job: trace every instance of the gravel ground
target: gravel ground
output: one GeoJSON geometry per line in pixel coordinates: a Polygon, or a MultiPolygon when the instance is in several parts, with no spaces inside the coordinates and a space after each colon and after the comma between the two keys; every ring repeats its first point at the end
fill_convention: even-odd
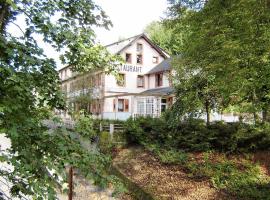
{"type": "Polygon", "coordinates": [[[187,173],[186,173],[178,166],[167,165],[163,165],[157,161],[155,157],[144,151],[140,149],[134,148],[127,149],[123,149],[114,160],[114,163],[117,168],[131,180],[143,188],[148,192],[154,195],[157,199],[176,200],[212,200],[216,199],[221,200],[225,200],[234,199],[231,197],[229,197],[212,187],[207,180],[196,180],[189,178],[187,173]]]}

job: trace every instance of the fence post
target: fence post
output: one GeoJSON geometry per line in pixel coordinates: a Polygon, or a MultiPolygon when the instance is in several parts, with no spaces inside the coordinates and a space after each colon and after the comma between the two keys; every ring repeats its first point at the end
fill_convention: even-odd
{"type": "Polygon", "coordinates": [[[110,131],[111,139],[113,139],[114,128],[114,124],[110,124],[110,131]]]}
{"type": "Polygon", "coordinates": [[[100,127],[99,128],[101,133],[103,130],[102,123],[100,121],[100,127]]]}

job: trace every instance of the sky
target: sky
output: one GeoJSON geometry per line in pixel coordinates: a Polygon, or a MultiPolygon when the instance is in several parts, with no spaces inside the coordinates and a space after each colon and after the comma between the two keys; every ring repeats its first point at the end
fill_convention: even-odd
{"type": "Polygon", "coordinates": [[[142,33],[144,29],[147,25],[153,21],[159,20],[163,17],[165,17],[165,13],[167,6],[167,0],[95,0],[96,3],[101,6],[101,7],[106,13],[110,18],[113,24],[113,28],[111,28],[109,32],[104,29],[95,29],[98,41],[104,45],[117,41],[119,37],[126,38],[142,33]]]}
{"type": "MultiPolygon", "coordinates": [[[[109,17],[112,23],[113,23],[113,27],[108,30],[104,28],[94,28],[97,38],[97,42],[99,42],[103,45],[109,44],[119,40],[119,38],[126,38],[134,36],[142,33],[146,26],[153,21],[159,20],[165,17],[165,13],[167,6],[167,0],[94,0],[94,2],[102,8],[106,13],[109,17]]],[[[63,67],[59,59],[59,55],[50,45],[46,44],[42,41],[42,37],[36,36],[40,47],[44,48],[44,53],[49,57],[55,59],[57,63],[57,70],[63,67]]],[[[21,36],[21,31],[15,25],[11,24],[8,28],[11,33],[15,36],[21,36]]],[[[16,23],[20,25],[23,29],[25,26],[24,18],[18,17],[16,23]]]]}

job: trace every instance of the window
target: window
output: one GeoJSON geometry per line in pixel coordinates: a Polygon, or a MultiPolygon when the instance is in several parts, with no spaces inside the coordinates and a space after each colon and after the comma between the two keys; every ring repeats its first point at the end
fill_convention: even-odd
{"type": "Polygon", "coordinates": [[[154,113],[154,99],[152,98],[146,98],[146,115],[152,116],[154,113]]]}
{"type": "Polygon", "coordinates": [[[138,98],[137,103],[137,113],[141,115],[145,114],[145,103],[144,98],[138,98]]]}
{"type": "Polygon", "coordinates": [[[161,112],[164,112],[166,110],[166,106],[167,100],[165,99],[161,99],[161,112]]]}
{"type": "Polygon", "coordinates": [[[125,86],[125,74],[119,74],[117,80],[117,85],[123,87],[125,86]]]}
{"type": "Polygon", "coordinates": [[[119,99],[118,102],[118,112],[124,112],[124,99],[119,99]]]}
{"type": "Polygon", "coordinates": [[[137,64],[142,64],[142,56],[143,55],[139,54],[137,56],[137,64]]]}
{"type": "Polygon", "coordinates": [[[125,57],[126,63],[132,63],[132,55],[130,53],[126,53],[126,59],[125,57]]]}
{"type": "Polygon", "coordinates": [[[140,75],[138,75],[137,78],[137,87],[144,87],[144,76],[140,75]]]}
{"type": "Polygon", "coordinates": [[[152,61],[155,65],[156,64],[158,63],[158,57],[157,56],[153,56],[152,61]]]}
{"type": "Polygon", "coordinates": [[[157,74],[155,76],[155,83],[156,87],[158,87],[162,86],[163,82],[163,74],[161,73],[157,74]]]}
{"type": "Polygon", "coordinates": [[[138,52],[142,51],[143,47],[144,46],[140,43],[137,43],[137,50],[138,52]]]}
{"type": "MultiPolygon", "coordinates": [[[[129,100],[127,99],[118,99],[117,110],[117,112],[129,112],[129,100]]],[[[116,106],[115,101],[116,103],[116,99],[114,99],[113,104],[113,110],[115,111],[116,106]]]]}

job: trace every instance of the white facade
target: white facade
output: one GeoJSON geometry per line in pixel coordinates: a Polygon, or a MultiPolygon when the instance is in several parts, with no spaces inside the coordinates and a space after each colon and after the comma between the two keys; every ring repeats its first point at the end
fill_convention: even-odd
{"type": "MultiPolygon", "coordinates": [[[[97,72],[92,74],[80,76],[72,74],[72,73],[69,67],[64,68],[59,71],[59,75],[62,81],[62,88],[67,94],[68,102],[75,102],[75,97],[84,92],[91,91],[91,98],[93,99],[86,109],[93,114],[104,119],[114,119],[125,120],[132,116],[148,115],[153,116],[159,116],[166,107],[172,104],[172,97],[169,78],[170,69],[161,65],[169,58],[168,54],[154,44],[143,34],[133,37],[107,46],[107,49],[112,53],[121,55],[126,62],[126,63],[118,67],[120,80],[112,75],[108,75],[102,72],[97,72]],[[83,80],[84,86],[89,84],[92,87],[81,88],[76,86],[80,85],[80,80],[83,80]]],[[[68,117],[68,115],[64,113],[64,117],[68,117]]]]}

